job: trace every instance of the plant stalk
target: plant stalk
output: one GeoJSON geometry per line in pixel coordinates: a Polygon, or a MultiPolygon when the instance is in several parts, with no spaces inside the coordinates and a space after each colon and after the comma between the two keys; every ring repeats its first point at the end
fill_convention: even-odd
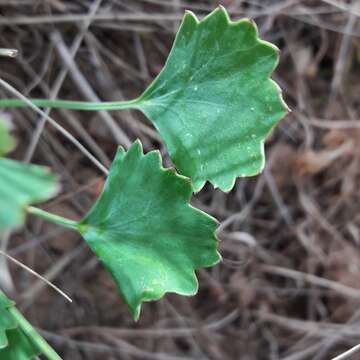
{"type": "Polygon", "coordinates": [[[42,218],[46,220],[71,229],[78,230],[79,226],[77,221],[74,221],[60,216],[35,207],[30,206],[26,209],[28,213],[42,218]]]}
{"type": "MultiPolygon", "coordinates": [[[[137,99],[126,101],[104,102],[71,101],[69,100],[60,100],[38,99],[29,99],[33,105],[40,107],[46,108],[63,109],[68,109],[84,111],[114,110],[128,109],[133,108],[137,108],[137,106],[140,102],[140,98],[135,98],[137,99]]],[[[9,107],[16,108],[23,107],[27,107],[28,105],[26,102],[20,99],[0,99],[0,108],[9,107]]]]}
{"type": "Polygon", "coordinates": [[[51,347],[41,336],[32,326],[15,306],[12,306],[7,309],[11,314],[17,321],[21,329],[27,336],[37,347],[41,352],[44,355],[50,360],[62,360],[61,358],[51,347]]]}

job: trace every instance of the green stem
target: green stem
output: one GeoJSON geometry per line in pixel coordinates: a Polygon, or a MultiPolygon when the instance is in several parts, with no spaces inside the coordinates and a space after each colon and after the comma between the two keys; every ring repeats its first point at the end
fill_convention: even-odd
{"type": "Polygon", "coordinates": [[[21,329],[26,335],[37,347],[43,355],[47,356],[48,360],[62,360],[61,358],[50,346],[32,326],[15,306],[11,306],[8,310],[11,314],[17,321],[21,329]]]}
{"type": "MultiPolygon", "coordinates": [[[[139,97],[137,99],[126,101],[104,102],[95,102],[77,101],[59,100],[37,99],[29,99],[33,104],[39,107],[50,108],[57,108],[87,111],[112,110],[117,110],[133,108],[137,108],[141,101],[139,97]]],[[[26,107],[29,105],[22,100],[18,99],[0,99],[0,108],[8,107],[17,108],[22,107],[26,107]]]]}
{"type": "Polygon", "coordinates": [[[78,230],[79,226],[77,221],[74,221],[54,214],[35,207],[31,206],[27,208],[27,212],[31,214],[42,218],[54,223],[76,230],[78,230]]]}

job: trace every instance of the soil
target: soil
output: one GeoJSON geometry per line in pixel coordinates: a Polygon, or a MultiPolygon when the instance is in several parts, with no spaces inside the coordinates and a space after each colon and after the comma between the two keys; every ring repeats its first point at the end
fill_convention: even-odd
{"type": "MultiPolygon", "coordinates": [[[[208,185],[193,198],[193,204],[216,216],[221,223],[218,232],[223,262],[214,268],[198,271],[200,290],[196,297],[168,295],[162,300],[145,304],[139,322],[133,321],[110,276],[77,234],[31,217],[23,229],[2,238],[8,253],[50,280],[73,299],[72,305],[39,280],[15,265],[3,262],[0,277],[0,284],[65,360],[165,359],[264,360],[329,359],[360,343],[360,150],[360,10],[355,1],[303,0],[259,1],[105,0],[101,1],[29,0],[2,0],[0,4],[0,48],[17,48],[20,54],[14,59],[1,59],[0,77],[29,97],[89,100],[95,96],[104,101],[133,98],[140,94],[163,67],[184,10],[189,8],[201,18],[219,4],[226,6],[233,20],[247,16],[257,23],[261,37],[276,44],[281,49],[281,61],[274,74],[292,111],[273,132],[266,145],[267,163],[265,171],[260,176],[237,180],[235,188],[226,195],[208,185]]],[[[46,124],[30,161],[48,166],[61,175],[61,196],[43,205],[45,209],[73,219],[80,219],[90,207],[101,191],[105,178],[67,139],[46,124]]],[[[160,138],[149,122],[138,111],[109,112],[118,132],[118,136],[104,123],[103,114],[52,110],[51,116],[75,136],[106,165],[110,163],[118,145],[140,138],[146,151],[160,148],[168,166],[170,161],[160,138]]],[[[18,146],[11,156],[21,160],[28,156],[40,118],[28,108],[1,112],[12,123],[18,146]]],[[[0,89],[0,98],[11,95],[0,89]]],[[[348,358],[360,359],[359,354],[348,358]]]]}

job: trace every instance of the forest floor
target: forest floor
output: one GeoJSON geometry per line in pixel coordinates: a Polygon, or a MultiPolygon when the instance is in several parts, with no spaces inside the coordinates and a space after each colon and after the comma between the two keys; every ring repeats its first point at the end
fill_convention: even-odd
{"type": "MultiPolygon", "coordinates": [[[[234,189],[227,195],[208,185],[193,198],[193,203],[219,219],[220,248],[224,261],[214,268],[199,271],[200,292],[193,298],[169,295],[160,301],[144,304],[140,321],[135,324],[122,301],[110,276],[77,234],[33,218],[29,219],[24,230],[3,235],[2,246],[11,255],[55,283],[74,300],[71,304],[26,271],[1,259],[0,283],[17,302],[18,306],[66,360],[133,359],[178,360],[184,359],[245,360],[328,360],[360,342],[360,7],[343,0],[224,1],[142,0],[42,0],[1,0],[0,5],[0,47],[19,49],[16,59],[1,59],[0,76],[28,97],[92,100],[96,97],[105,101],[134,98],[139,95],[159,72],[164,64],[185,8],[202,17],[221,3],[234,19],[249,17],[257,23],[261,37],[276,44],[281,49],[281,61],[274,74],[292,111],[275,130],[266,145],[267,163],[265,171],[257,177],[238,180],[234,189]]],[[[100,172],[70,143],[51,127],[46,125],[37,141],[36,129],[41,119],[29,108],[3,111],[2,115],[12,122],[18,145],[12,156],[50,166],[61,177],[62,189],[59,197],[45,204],[44,208],[74,219],[81,218],[100,193],[104,180],[100,172]]],[[[166,150],[150,123],[138,112],[87,113],[64,110],[51,110],[51,116],[74,135],[105,164],[109,165],[118,145],[125,145],[139,137],[147,150],[160,148],[166,158],[166,150]]],[[[11,97],[4,89],[0,89],[0,97],[11,97]]]]}

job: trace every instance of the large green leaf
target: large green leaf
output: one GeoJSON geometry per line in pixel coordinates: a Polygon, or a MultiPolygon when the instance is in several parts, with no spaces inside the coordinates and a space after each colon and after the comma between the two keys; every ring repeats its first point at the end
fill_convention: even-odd
{"type": "Polygon", "coordinates": [[[13,138],[9,133],[8,129],[5,122],[4,121],[0,119],[0,156],[2,156],[8,152],[14,147],[15,143],[14,139],[13,138]]]}
{"type": "Polygon", "coordinates": [[[23,224],[25,213],[25,209],[28,204],[47,200],[50,197],[55,194],[58,188],[56,176],[50,173],[48,169],[40,166],[21,163],[10,159],[0,158],[0,231],[23,224]]]}
{"type": "Polygon", "coordinates": [[[274,45],[259,39],[255,24],[246,19],[231,23],[224,8],[220,7],[199,22],[192,12],[186,13],[165,66],[159,75],[138,100],[137,105],[152,121],[159,130],[167,146],[171,157],[179,172],[192,178],[194,190],[200,190],[207,180],[226,192],[232,188],[236,177],[241,176],[251,176],[260,172],[264,165],[264,140],[274,126],[288,111],[281,97],[281,91],[274,81],[269,78],[278,62],[278,50],[274,45]]]}
{"type": "Polygon", "coordinates": [[[39,350],[32,340],[25,335],[18,323],[9,310],[15,304],[11,301],[0,291],[0,359],[9,360],[28,360],[40,354],[39,350]]]}
{"type": "MultiPolygon", "coordinates": [[[[132,108],[141,110],[155,125],[164,139],[173,162],[180,173],[192,178],[194,191],[199,191],[207,180],[224,191],[232,190],[236,177],[254,176],[263,169],[265,161],[264,154],[264,142],[273,127],[289,111],[282,98],[280,89],[270,77],[278,62],[278,50],[274,45],[259,38],[255,23],[246,18],[232,23],[224,7],[219,7],[199,22],[192,12],[186,12],[172,49],[164,68],[153,82],[138,99],[122,102],[89,103],[78,101],[31,99],[36,106],[85,110],[114,110],[132,108]]],[[[0,99],[0,107],[10,107],[27,106],[21,99],[0,99]]]]}
{"type": "Polygon", "coordinates": [[[140,142],[135,142],[127,152],[120,147],[113,163],[102,194],[92,209],[79,224],[79,228],[90,247],[99,257],[112,274],[135,319],[139,317],[142,302],[159,299],[167,292],[173,292],[184,295],[194,295],[197,291],[198,285],[194,270],[201,267],[211,266],[219,261],[215,233],[216,223],[214,219],[189,205],[192,188],[190,182],[187,178],[177,175],[173,169],[165,169],[161,167],[161,158],[159,152],[153,151],[144,156],[140,142]]]}

